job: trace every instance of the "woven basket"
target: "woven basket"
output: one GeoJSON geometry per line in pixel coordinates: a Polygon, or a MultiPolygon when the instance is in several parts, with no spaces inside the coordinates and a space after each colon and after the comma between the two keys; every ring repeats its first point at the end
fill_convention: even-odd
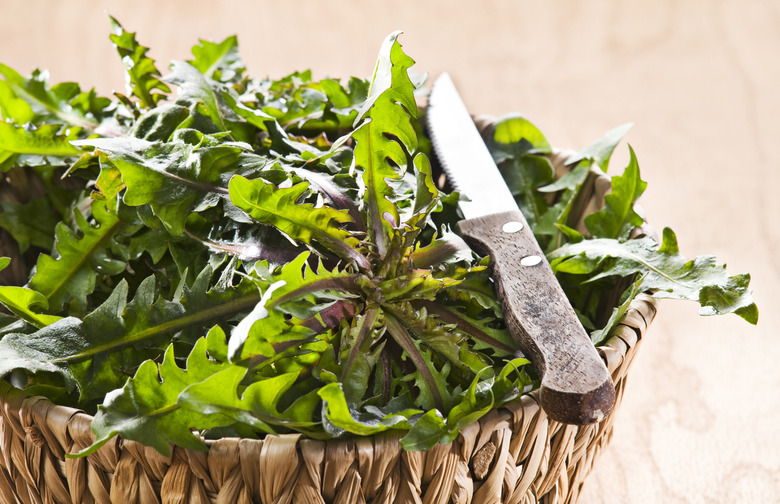
{"type": "MultiPolygon", "coordinates": [[[[605,345],[597,348],[611,373],[616,387],[616,403],[612,412],[599,424],[584,426],[565,425],[549,419],[539,405],[538,393],[527,394],[513,404],[494,410],[459,433],[458,438],[447,446],[438,445],[428,452],[404,452],[395,435],[325,441],[308,440],[300,435],[270,435],[261,440],[228,438],[208,442],[208,452],[198,452],[174,447],[169,458],[137,442],[115,438],[89,457],[67,460],[64,454],[76,452],[90,445],[94,438],[90,429],[92,417],[78,410],[53,404],[45,398],[29,395],[0,380],[0,503],[25,503],[189,503],[338,504],[383,503],[476,503],[548,504],[575,503],[597,457],[608,444],[625,387],[627,373],[657,308],[653,297],[644,294],[635,299],[605,345]]],[[[578,208],[581,216],[600,207],[609,180],[594,171],[589,183],[591,196],[578,208]]],[[[554,158],[556,169],[565,170],[565,152],[554,158]]],[[[638,229],[636,234],[645,234],[647,229],[638,229]]]]}

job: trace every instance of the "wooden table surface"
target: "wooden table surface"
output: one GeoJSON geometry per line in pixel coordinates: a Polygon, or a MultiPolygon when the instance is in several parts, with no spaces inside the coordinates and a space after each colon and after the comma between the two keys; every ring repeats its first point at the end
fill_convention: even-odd
{"type": "MultiPolygon", "coordinates": [[[[35,66],[50,69],[53,81],[75,80],[105,93],[124,89],[123,70],[108,39],[107,12],[115,16],[147,46],[162,68],[172,59],[186,59],[197,38],[219,40],[236,33],[251,75],[279,77],[294,70],[312,68],[316,77],[370,76],[381,40],[394,29],[405,30],[401,40],[420,72],[450,72],[472,112],[498,115],[518,111],[536,123],[557,147],[582,148],[617,124],[636,123],[627,136],[650,188],[641,201],[654,228],[673,227],[684,255],[714,254],[728,264],[730,274],[749,272],[762,319],[755,328],[734,316],[699,318],[694,303],[664,302],[634,367],[612,443],[588,481],[580,503],[780,503],[780,344],[778,310],[780,287],[780,199],[776,196],[780,183],[780,2],[739,0],[535,1],[522,0],[361,2],[357,0],[302,1],[118,1],[72,0],[68,2],[0,0],[0,60],[27,75],[35,66]]],[[[620,171],[629,157],[623,143],[613,157],[612,171],[620,171]]]]}

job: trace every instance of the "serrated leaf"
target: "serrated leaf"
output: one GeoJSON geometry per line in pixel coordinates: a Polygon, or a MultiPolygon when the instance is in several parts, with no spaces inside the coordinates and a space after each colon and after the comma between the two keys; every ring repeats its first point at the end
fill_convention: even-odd
{"type": "Polygon", "coordinates": [[[60,125],[42,125],[34,129],[26,129],[10,123],[0,122],[0,151],[9,152],[15,154],[27,154],[60,157],[76,157],[83,153],[70,143],[73,137],[60,134],[60,125]]]}
{"type": "Polygon", "coordinates": [[[293,323],[286,318],[282,311],[267,308],[268,301],[274,290],[280,286],[281,282],[269,287],[251,312],[239,322],[231,334],[229,344],[229,354],[231,361],[237,362],[252,358],[256,362],[275,356],[280,352],[302,342],[314,333],[309,328],[293,323]]]}
{"type": "Polygon", "coordinates": [[[101,200],[94,200],[91,206],[91,213],[97,225],[90,225],[80,211],[76,210],[74,214],[77,227],[77,232],[61,222],[56,228],[55,256],[43,254],[39,256],[35,274],[30,282],[30,287],[44,295],[48,301],[51,310],[56,313],[65,305],[71,303],[82,310],[87,305],[86,297],[95,289],[96,273],[115,274],[123,270],[125,266],[124,262],[116,260],[109,252],[112,238],[120,229],[123,224],[119,219],[115,210],[115,201],[101,200]]]}
{"type": "Polygon", "coordinates": [[[236,36],[231,36],[219,43],[215,43],[204,40],[199,40],[199,44],[192,47],[192,52],[194,59],[188,62],[206,77],[220,82],[235,81],[240,80],[241,75],[245,69],[245,67],[238,54],[238,42],[236,36]]]}
{"type": "Polygon", "coordinates": [[[361,291],[358,281],[358,275],[354,273],[337,269],[329,270],[320,262],[315,270],[309,262],[310,253],[304,252],[286,264],[278,273],[272,276],[273,281],[279,284],[274,290],[267,304],[268,308],[278,308],[285,312],[300,318],[312,316],[311,308],[296,305],[295,301],[302,301],[307,297],[312,304],[316,304],[314,297],[329,300],[346,299],[356,297],[361,291]]]}
{"type": "Polygon", "coordinates": [[[90,145],[105,155],[112,164],[121,172],[122,180],[127,187],[123,200],[125,204],[132,206],[149,205],[168,231],[176,237],[182,234],[185,222],[191,212],[216,205],[227,193],[225,187],[230,177],[239,169],[238,161],[245,148],[241,144],[220,143],[215,139],[192,132],[201,141],[195,144],[184,140],[190,132],[184,131],[179,138],[169,142],[153,142],[132,138],[93,139],[75,142],[79,145],[90,145]]]}
{"type": "MultiPolygon", "coordinates": [[[[191,432],[193,428],[202,429],[229,424],[232,420],[220,415],[213,415],[203,411],[181,408],[178,399],[179,395],[189,387],[200,382],[225,369],[231,365],[210,359],[206,351],[206,338],[201,338],[195,344],[187,359],[186,368],[182,369],[176,364],[173,345],[168,346],[162,363],[158,365],[150,359],[141,364],[134,376],[120,389],[110,392],[95,416],[91,426],[96,439],[93,444],[78,454],[83,456],[93,452],[114,436],[119,435],[126,439],[134,440],[153,447],[167,457],[170,453],[169,443],[190,449],[204,451],[206,444],[191,432]]],[[[240,375],[233,385],[234,389],[247,369],[240,369],[240,375]]]]}
{"type": "Polygon", "coordinates": [[[700,303],[703,314],[713,314],[736,313],[754,325],[759,316],[748,287],[749,277],[745,275],[728,277],[724,266],[717,264],[714,256],[699,256],[691,261],[679,254],[676,235],[670,228],[664,228],[662,245],[658,246],[655,241],[648,237],[622,242],[612,239],[594,239],[566,245],[549,254],[551,265],[556,272],[570,272],[578,274],[588,274],[590,282],[611,276],[629,277],[644,275],[640,290],[650,290],[655,297],[693,300],[700,303]]]}
{"type": "Polygon", "coordinates": [[[357,249],[357,240],[348,232],[337,225],[351,221],[348,213],[327,207],[315,207],[311,204],[299,203],[309,185],[306,181],[287,188],[277,188],[261,179],[250,180],[241,176],[234,176],[229,183],[229,192],[232,203],[246,212],[258,222],[274,226],[294,240],[309,244],[318,243],[345,260],[353,261],[364,270],[369,267],[368,261],[357,249]]]}
{"type": "Polygon", "coordinates": [[[275,428],[293,428],[305,431],[319,424],[314,419],[314,413],[322,403],[314,390],[294,399],[289,407],[284,408],[282,404],[286,396],[291,394],[300,374],[299,372],[281,373],[275,376],[256,379],[245,388],[239,383],[246,373],[245,369],[239,366],[232,366],[186,388],[179,396],[177,403],[184,408],[214,415],[218,414],[236,423],[244,424],[259,432],[272,434],[276,433],[275,428]]]}
{"type": "Polygon", "coordinates": [[[414,303],[426,308],[429,314],[437,316],[444,324],[451,325],[471,338],[474,343],[474,349],[490,348],[500,355],[510,356],[518,352],[517,346],[508,330],[504,327],[500,328],[495,327],[496,320],[492,318],[479,318],[472,317],[450,306],[443,304],[424,301],[414,303]]]}
{"type": "Polygon", "coordinates": [[[611,182],[612,186],[611,192],[605,196],[605,205],[603,209],[585,217],[585,224],[593,236],[601,238],[626,238],[632,229],[643,224],[644,220],[633,209],[634,204],[644,191],[647,185],[640,177],[639,168],[633,149],[629,145],[630,155],[630,161],[622,175],[613,177],[611,182]]]}
{"type": "MultiPolygon", "coordinates": [[[[132,300],[128,303],[128,283],[123,279],[106,301],[81,320],[72,318],[62,319],[30,335],[25,335],[23,344],[47,355],[45,360],[56,365],[60,372],[77,380],[82,403],[101,397],[111,390],[118,388],[141,362],[157,355],[167,346],[173,335],[179,335],[176,339],[184,344],[198,339],[191,334],[200,335],[202,327],[227,320],[256,306],[260,296],[251,281],[245,280],[235,287],[209,288],[212,271],[208,266],[197,277],[191,287],[182,284],[171,299],[156,297],[154,276],[150,276],[139,285],[132,300]],[[48,331],[54,331],[64,324],[67,329],[58,333],[59,342],[48,341],[48,331]]],[[[18,338],[12,338],[9,344],[20,345],[18,338]]]]}
{"type": "Polygon", "coordinates": [[[388,37],[383,44],[367,100],[358,118],[361,123],[351,135],[357,143],[354,152],[355,165],[362,170],[362,178],[365,188],[363,199],[367,213],[368,239],[376,248],[378,254],[383,258],[400,222],[398,209],[393,202],[394,191],[390,183],[401,178],[408,166],[407,153],[413,153],[417,147],[417,136],[410,120],[416,116],[417,110],[413,95],[414,87],[407,73],[408,68],[413,64],[413,60],[404,54],[397,40],[397,32],[388,37]]]}
{"type": "Polygon", "coordinates": [[[394,317],[401,322],[410,333],[454,367],[472,375],[479,375],[490,365],[468,347],[469,339],[465,334],[452,331],[438,320],[429,316],[426,310],[414,311],[409,304],[397,311],[393,310],[394,317]]]}
{"type": "Polygon", "coordinates": [[[453,287],[459,284],[462,280],[445,277],[435,277],[432,272],[428,270],[417,269],[411,271],[407,274],[403,274],[391,279],[385,280],[377,284],[377,288],[384,293],[385,300],[396,302],[408,301],[425,299],[433,300],[438,293],[442,291],[453,287]]]}
{"type": "Polygon", "coordinates": [[[155,65],[155,61],[146,55],[148,48],[141,45],[136,41],[135,33],[127,32],[115,18],[109,16],[114,33],[110,37],[124,65],[127,72],[129,90],[135,96],[140,99],[143,107],[152,108],[170,92],[170,88],[160,79],[160,74],[155,65]]]}

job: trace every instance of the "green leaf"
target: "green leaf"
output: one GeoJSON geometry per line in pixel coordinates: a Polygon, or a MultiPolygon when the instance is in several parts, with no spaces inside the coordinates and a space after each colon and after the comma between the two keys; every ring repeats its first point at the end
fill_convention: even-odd
{"type": "Polygon", "coordinates": [[[146,55],[148,48],[141,45],[135,39],[135,33],[125,31],[118,21],[114,18],[109,16],[114,33],[110,37],[127,71],[129,91],[140,100],[143,108],[152,108],[170,92],[170,88],[160,80],[160,74],[155,65],[155,61],[146,55]]]}
{"type": "Polygon", "coordinates": [[[460,402],[451,409],[447,417],[447,425],[451,428],[458,428],[471,424],[492,409],[494,405],[494,399],[492,391],[493,379],[483,379],[484,376],[492,376],[494,373],[490,367],[485,367],[477,373],[468,389],[465,391],[460,402]]]}
{"type": "Polygon", "coordinates": [[[320,261],[315,271],[309,261],[310,253],[304,252],[284,266],[279,273],[272,276],[273,280],[278,287],[274,289],[268,301],[267,308],[278,308],[287,313],[300,318],[313,316],[312,310],[316,310],[317,301],[325,300],[329,301],[356,297],[361,291],[358,281],[358,275],[347,271],[341,271],[335,268],[329,272],[320,261]]]}
{"type": "Polygon", "coordinates": [[[408,305],[402,305],[391,310],[384,308],[392,313],[394,318],[400,321],[408,332],[435,352],[439,357],[447,362],[454,368],[458,368],[470,375],[479,375],[489,368],[489,363],[482,357],[469,348],[469,339],[466,335],[452,330],[434,317],[430,317],[425,309],[415,311],[408,305]]]}
{"type": "Polygon", "coordinates": [[[604,208],[586,217],[585,222],[588,229],[595,237],[606,238],[626,238],[632,229],[643,224],[644,220],[634,211],[634,204],[645,190],[647,183],[640,178],[639,167],[633,150],[629,145],[630,155],[630,160],[622,176],[614,176],[611,181],[612,191],[606,195],[604,208]]]}
{"type": "Polygon", "coordinates": [[[376,336],[374,330],[377,324],[379,313],[378,308],[368,308],[365,313],[356,315],[348,329],[344,332],[340,342],[340,358],[342,365],[342,370],[339,378],[347,400],[351,404],[356,404],[360,402],[367,392],[370,378],[378,359],[378,354],[384,346],[380,344],[377,350],[371,353],[370,348],[376,336]]]}
{"type": "Polygon", "coordinates": [[[471,338],[474,343],[474,350],[489,348],[500,355],[509,356],[517,353],[517,346],[508,330],[504,327],[495,327],[496,318],[476,318],[444,304],[423,301],[414,303],[425,307],[428,313],[437,317],[445,324],[449,325],[471,338]]]}
{"type": "Polygon", "coordinates": [[[282,311],[267,308],[268,301],[273,292],[281,283],[270,286],[254,308],[247,316],[243,318],[231,333],[228,352],[231,360],[237,362],[252,358],[254,363],[273,357],[282,351],[301,343],[314,332],[304,326],[295,324],[288,320],[282,311]]]}
{"type": "Polygon", "coordinates": [[[399,211],[393,202],[394,192],[391,182],[401,179],[407,168],[407,153],[413,153],[417,147],[417,136],[411,121],[418,114],[413,94],[414,87],[407,73],[408,68],[415,62],[405,55],[397,38],[400,33],[396,32],[388,37],[383,44],[367,100],[358,118],[361,122],[352,135],[357,143],[354,152],[355,165],[362,171],[362,178],[365,188],[363,199],[367,213],[368,239],[376,248],[377,253],[382,257],[386,255],[389,244],[396,233],[395,228],[400,224],[399,211]]]}
{"type": "Polygon", "coordinates": [[[69,390],[77,388],[77,381],[64,362],[55,360],[57,356],[75,352],[83,348],[84,340],[78,337],[78,332],[82,323],[79,319],[72,317],[67,317],[48,325],[31,334],[17,333],[5,334],[0,341],[0,353],[3,357],[0,361],[0,377],[4,377],[13,370],[22,370],[32,374],[39,373],[52,373],[61,377],[69,390]]]}
{"type": "MultiPolygon", "coordinates": [[[[29,78],[25,78],[8,66],[0,63],[0,75],[4,80],[6,92],[10,89],[16,97],[21,98],[29,104],[36,117],[34,122],[59,122],[67,125],[80,127],[90,130],[97,128],[97,123],[93,120],[88,118],[76,108],[72,107],[69,101],[75,97],[78,92],[78,86],[70,82],[72,92],[64,93],[63,85],[49,87],[47,80],[49,73],[36,70],[29,78]]],[[[25,107],[16,104],[15,108],[23,108],[21,119],[28,119],[29,113],[25,107]]],[[[25,124],[17,121],[19,125],[25,124]]]]}
{"type": "Polygon", "coordinates": [[[247,370],[239,366],[232,366],[199,382],[189,385],[178,397],[177,404],[184,408],[212,415],[219,415],[230,420],[234,423],[244,424],[259,432],[275,434],[275,427],[290,428],[306,432],[319,425],[314,420],[314,415],[317,408],[321,406],[321,400],[313,390],[299,397],[294,398],[291,405],[285,408],[283,404],[289,396],[294,394],[294,386],[300,377],[300,372],[281,373],[275,376],[258,378],[244,388],[240,383],[247,370]]]}
{"type": "Polygon", "coordinates": [[[431,409],[415,421],[409,432],[399,441],[406,451],[422,451],[432,449],[437,443],[446,444],[450,442],[454,439],[455,435],[448,435],[448,431],[444,419],[439,411],[435,409],[431,409]]]}
{"type": "Polygon", "coordinates": [[[364,436],[368,436],[382,432],[389,428],[382,424],[380,419],[369,415],[362,415],[357,411],[350,409],[340,383],[330,383],[320,388],[317,392],[320,398],[324,401],[323,410],[327,420],[335,426],[351,433],[364,436]]]}
{"type": "Polygon", "coordinates": [[[437,265],[451,263],[456,263],[465,260],[471,259],[472,253],[471,249],[462,238],[458,235],[449,231],[444,231],[441,236],[435,236],[433,240],[426,246],[419,246],[419,242],[411,255],[411,263],[413,267],[420,268],[430,268],[437,265]]]}
{"type": "Polygon", "coordinates": [[[691,261],[679,254],[676,235],[670,228],[664,228],[662,243],[660,247],[649,237],[622,242],[612,239],[600,239],[584,240],[578,243],[565,245],[548,255],[554,270],[560,273],[588,274],[590,283],[609,276],[631,277],[644,275],[640,289],[651,291],[655,297],[692,300],[699,302],[702,308],[699,313],[706,315],[735,313],[751,323],[757,323],[758,312],[748,287],[749,276],[743,275],[728,277],[724,266],[717,264],[714,256],[699,256],[691,261]]]}
{"type": "Polygon", "coordinates": [[[611,332],[626,313],[631,303],[640,292],[644,281],[644,276],[639,276],[629,288],[622,294],[621,298],[620,305],[614,308],[606,324],[600,329],[591,332],[590,336],[592,341],[595,346],[603,345],[609,337],[611,332]]]}
{"type": "Polygon", "coordinates": [[[47,250],[51,250],[54,244],[54,232],[58,219],[52,209],[47,197],[30,200],[27,204],[19,204],[9,201],[2,201],[2,213],[0,213],[0,226],[11,234],[19,246],[19,251],[23,253],[32,245],[47,250]]]}
{"type": "Polygon", "coordinates": [[[525,150],[533,150],[538,153],[547,153],[552,151],[552,147],[540,130],[529,121],[521,116],[517,115],[510,115],[502,118],[496,123],[493,133],[493,139],[500,144],[510,145],[515,144],[515,150],[519,147],[525,150]]]}
{"type": "Polygon", "coordinates": [[[607,132],[603,137],[591,144],[579,153],[584,158],[588,158],[593,159],[603,172],[607,173],[610,158],[616,146],[634,124],[628,123],[617,127],[607,132]]]}
{"type": "Polygon", "coordinates": [[[201,335],[202,327],[225,321],[249,310],[256,305],[260,297],[253,283],[246,279],[234,287],[230,285],[208,288],[213,269],[206,267],[197,277],[191,287],[182,284],[170,300],[161,296],[155,299],[155,276],[147,277],[138,287],[131,302],[127,302],[129,287],[126,281],[122,280],[104,303],[84,317],[83,321],[73,318],[62,319],[30,335],[4,337],[0,342],[18,350],[18,346],[36,351],[45,356],[44,360],[67,376],[77,381],[82,404],[95,399],[120,386],[129,375],[140,363],[161,353],[173,337],[182,344],[194,341],[201,335]],[[52,341],[49,332],[57,330],[61,325],[66,329],[58,332],[58,341],[52,341]]]}
{"type": "Polygon", "coordinates": [[[12,121],[18,125],[22,125],[33,120],[35,114],[31,106],[23,99],[18,97],[14,91],[12,85],[4,80],[0,80],[0,117],[7,122],[12,121]]]}
{"type": "Polygon", "coordinates": [[[114,138],[92,139],[75,142],[79,145],[91,145],[104,154],[121,173],[123,182],[128,187],[123,198],[124,203],[131,206],[149,205],[171,235],[178,236],[182,234],[185,222],[192,212],[215,206],[228,193],[225,188],[230,178],[240,167],[238,162],[246,146],[232,143],[222,143],[210,136],[204,136],[191,130],[180,130],[172,142],[153,142],[132,138],[114,138]],[[195,144],[188,141],[191,133],[194,137],[195,144]]]}
{"type": "Polygon", "coordinates": [[[30,287],[44,295],[48,301],[51,310],[56,313],[65,305],[71,303],[80,309],[85,309],[87,301],[86,297],[94,290],[97,273],[116,274],[125,269],[125,263],[114,258],[109,252],[113,238],[123,225],[116,213],[116,200],[94,200],[90,208],[96,225],[91,225],[77,208],[74,213],[77,229],[73,230],[62,222],[56,226],[55,256],[43,254],[38,257],[36,272],[30,282],[30,287]]]}
{"type": "Polygon", "coordinates": [[[235,176],[230,180],[229,191],[232,203],[246,212],[258,222],[274,226],[293,240],[309,244],[318,243],[343,259],[354,262],[362,269],[367,269],[369,265],[365,257],[357,250],[358,242],[349,232],[337,225],[352,221],[347,212],[323,206],[319,207],[299,202],[310,186],[306,181],[287,188],[277,188],[261,179],[250,180],[240,176],[235,176]]]}
{"type": "Polygon", "coordinates": [[[62,318],[58,316],[42,314],[32,309],[37,308],[44,310],[48,309],[48,301],[44,295],[36,291],[22,287],[12,286],[0,286],[0,301],[4,306],[27,322],[38,328],[44,327],[62,318]]]}
{"type": "Polygon", "coordinates": [[[219,43],[215,43],[203,40],[199,40],[199,44],[192,47],[192,53],[195,59],[188,62],[206,77],[220,82],[235,81],[239,80],[245,68],[243,63],[240,59],[238,52],[238,42],[236,36],[231,36],[219,43]]]}
{"type": "Polygon", "coordinates": [[[413,373],[406,375],[406,379],[413,379],[420,392],[416,402],[424,409],[436,408],[442,410],[448,410],[451,396],[447,388],[446,376],[450,368],[449,364],[445,363],[440,370],[436,368],[432,358],[431,351],[423,346],[421,341],[414,338],[410,335],[402,321],[386,312],[385,314],[385,322],[389,333],[404,351],[404,355],[410,359],[416,369],[413,373]]]}
{"type": "Polygon", "coordinates": [[[163,104],[152,109],[144,113],[138,118],[129,132],[129,134],[135,137],[152,142],[157,141],[167,141],[178,127],[180,127],[186,119],[190,117],[190,111],[185,107],[174,104],[163,104]]]}
{"type": "MultiPolygon", "coordinates": [[[[191,432],[193,428],[201,429],[230,424],[231,420],[220,415],[211,415],[207,412],[181,408],[177,401],[180,394],[189,387],[200,382],[225,369],[230,365],[210,359],[206,351],[206,338],[199,338],[187,359],[186,368],[182,369],[176,364],[173,345],[168,346],[162,363],[158,366],[154,361],[148,360],[141,364],[134,376],[122,388],[109,393],[92,422],[92,430],[95,436],[95,443],[78,454],[82,456],[93,452],[114,436],[119,435],[125,439],[134,440],[153,447],[166,457],[170,455],[170,443],[190,449],[202,451],[206,450],[206,444],[191,432]]],[[[233,385],[234,389],[246,370],[241,368],[241,374],[233,385]]]]}
{"type": "Polygon", "coordinates": [[[221,104],[222,91],[218,88],[218,84],[211,82],[197,69],[187,62],[181,61],[174,61],[171,66],[172,74],[166,77],[167,81],[179,87],[178,103],[195,103],[195,110],[199,112],[210,119],[216,127],[216,132],[230,132],[224,115],[229,109],[221,104]]]}
{"type": "Polygon", "coordinates": [[[43,125],[34,129],[28,130],[10,123],[0,122],[0,151],[16,154],[32,154],[45,156],[64,157],[80,156],[82,152],[70,143],[73,137],[60,134],[60,125],[43,125]]]}

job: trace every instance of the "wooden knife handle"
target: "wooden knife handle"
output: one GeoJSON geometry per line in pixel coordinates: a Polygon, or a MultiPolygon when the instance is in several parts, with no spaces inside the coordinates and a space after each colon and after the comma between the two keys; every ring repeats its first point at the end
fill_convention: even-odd
{"type": "Polygon", "coordinates": [[[541,375],[541,405],[550,418],[564,423],[584,425],[600,421],[611,411],[615,400],[614,384],[609,373],[560,286],[521,212],[518,210],[461,221],[458,225],[459,233],[478,253],[490,256],[493,277],[509,329],[519,347],[531,361],[541,375]]]}

